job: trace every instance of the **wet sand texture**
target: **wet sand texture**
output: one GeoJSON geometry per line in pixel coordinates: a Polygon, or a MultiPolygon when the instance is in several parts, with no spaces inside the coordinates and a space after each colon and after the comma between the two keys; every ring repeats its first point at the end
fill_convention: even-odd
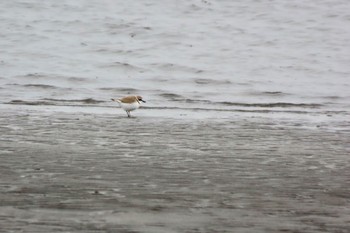
{"type": "Polygon", "coordinates": [[[348,232],[350,223],[349,183],[349,130],[329,130],[320,128],[306,129],[300,126],[283,127],[268,119],[254,118],[221,121],[211,120],[189,120],[143,117],[129,119],[111,114],[87,114],[51,113],[45,114],[29,111],[25,114],[10,111],[0,116],[0,133],[1,137],[0,226],[2,232],[291,232],[348,232]]]}

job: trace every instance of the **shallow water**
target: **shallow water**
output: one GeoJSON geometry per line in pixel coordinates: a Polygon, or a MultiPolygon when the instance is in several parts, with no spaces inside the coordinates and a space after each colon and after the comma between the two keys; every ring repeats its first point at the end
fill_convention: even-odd
{"type": "Polygon", "coordinates": [[[96,0],[59,1],[16,0],[0,2],[0,228],[10,232],[261,232],[348,232],[349,200],[350,82],[350,30],[350,4],[347,0],[325,1],[243,1],[128,1],[96,0]],[[142,95],[147,102],[130,118],[109,99],[133,94],[142,95]]]}
{"type": "Polygon", "coordinates": [[[347,29],[350,23],[349,1],[321,1],[316,5],[311,1],[295,2],[235,1],[152,1],[128,3],[121,1],[77,1],[45,2],[30,0],[26,1],[2,1],[0,7],[0,25],[1,71],[0,78],[2,103],[10,103],[14,100],[65,105],[70,100],[92,99],[107,102],[112,98],[136,93],[144,96],[148,101],[147,107],[176,107],[255,110],[261,108],[272,111],[278,107],[284,110],[296,109],[308,112],[316,108],[323,112],[331,111],[335,114],[349,114],[350,100],[349,63],[350,33],[347,29]]]}

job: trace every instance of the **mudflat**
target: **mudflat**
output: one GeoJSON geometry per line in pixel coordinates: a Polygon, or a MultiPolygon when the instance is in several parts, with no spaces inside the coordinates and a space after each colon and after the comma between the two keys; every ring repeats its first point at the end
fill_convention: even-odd
{"type": "Polygon", "coordinates": [[[300,124],[278,122],[274,119],[259,117],[242,117],[227,119],[199,119],[143,116],[141,109],[138,117],[128,118],[124,115],[89,113],[3,109],[0,118],[0,168],[1,172],[0,187],[0,228],[2,232],[316,232],[347,232],[349,228],[350,203],[349,132],[348,127],[333,129],[326,126],[304,127],[300,124]]]}

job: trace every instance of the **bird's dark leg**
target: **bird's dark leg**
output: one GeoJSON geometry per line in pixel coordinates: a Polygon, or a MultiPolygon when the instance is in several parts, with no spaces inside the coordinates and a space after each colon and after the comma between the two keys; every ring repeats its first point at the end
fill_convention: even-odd
{"type": "Polygon", "coordinates": [[[126,111],[126,112],[129,118],[130,116],[131,118],[130,112],[131,111],[126,111]]]}

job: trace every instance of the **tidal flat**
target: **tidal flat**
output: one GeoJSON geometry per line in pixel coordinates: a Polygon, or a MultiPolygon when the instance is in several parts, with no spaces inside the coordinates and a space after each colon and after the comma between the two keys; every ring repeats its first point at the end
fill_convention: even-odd
{"type": "Polygon", "coordinates": [[[39,111],[2,109],[0,120],[1,149],[0,154],[0,230],[6,232],[233,232],[348,232],[349,226],[350,204],[349,200],[350,186],[349,129],[331,129],[325,126],[305,127],[299,124],[283,124],[273,119],[257,117],[244,117],[233,119],[186,119],[143,116],[143,110],[138,111],[139,116],[130,119],[118,114],[95,114],[50,111],[45,113],[39,111]]]}

